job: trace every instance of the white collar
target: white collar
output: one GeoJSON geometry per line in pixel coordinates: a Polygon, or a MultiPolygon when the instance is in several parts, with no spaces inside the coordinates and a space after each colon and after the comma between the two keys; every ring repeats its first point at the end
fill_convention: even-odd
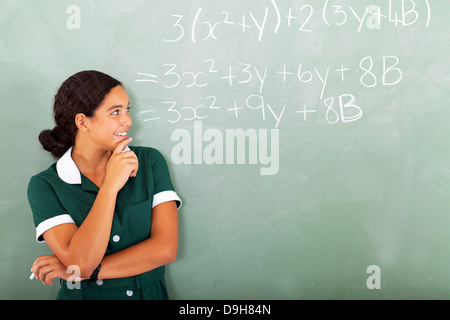
{"type": "MultiPolygon", "coordinates": [[[[57,162],[56,167],[58,175],[63,181],[69,184],[81,184],[81,174],[78,168],[72,158],[71,155],[73,149],[72,145],[66,152],[57,162]]],[[[123,152],[131,150],[127,145],[123,152]]]]}

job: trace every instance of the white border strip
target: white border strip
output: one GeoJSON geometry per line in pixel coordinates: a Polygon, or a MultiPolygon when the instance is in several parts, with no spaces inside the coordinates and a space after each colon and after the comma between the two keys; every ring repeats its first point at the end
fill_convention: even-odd
{"type": "Polygon", "coordinates": [[[169,190],[167,191],[163,191],[158,193],[153,196],[153,200],[152,207],[153,208],[158,205],[162,203],[174,200],[179,202],[179,205],[177,205],[178,210],[181,207],[182,203],[181,199],[178,196],[175,191],[169,190]]]}
{"type": "Polygon", "coordinates": [[[52,228],[58,225],[66,223],[75,223],[71,216],[68,214],[62,214],[64,215],[59,215],[46,220],[40,223],[36,228],[36,240],[38,243],[42,243],[46,241],[44,240],[39,240],[39,237],[44,234],[43,233],[52,228]]]}

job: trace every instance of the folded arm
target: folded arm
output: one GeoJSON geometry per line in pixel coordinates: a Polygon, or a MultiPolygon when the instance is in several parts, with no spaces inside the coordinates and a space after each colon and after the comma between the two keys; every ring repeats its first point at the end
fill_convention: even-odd
{"type": "MultiPolygon", "coordinates": [[[[168,201],[155,206],[152,211],[152,216],[151,237],[142,242],[116,253],[106,256],[101,259],[101,268],[98,278],[103,279],[120,278],[138,275],[174,261],[176,258],[178,246],[178,215],[176,201],[168,201]]],[[[63,272],[71,265],[77,265],[77,263],[67,257],[69,253],[60,246],[55,244],[61,243],[61,238],[65,237],[68,238],[78,230],[77,226],[73,224],[64,224],[55,227],[44,233],[44,238],[54,253],[54,256],[42,256],[37,259],[32,266],[32,270],[41,281],[48,284],[52,284],[52,279],[58,277],[66,279],[72,274],[63,272]]],[[[79,265],[82,279],[88,278],[98,264],[84,270],[79,265]]]]}
{"type": "Polygon", "coordinates": [[[178,244],[178,217],[176,201],[170,201],[159,204],[152,209],[152,218],[151,235],[148,239],[128,248],[113,254],[105,256],[101,263],[101,269],[98,278],[102,279],[106,279],[126,277],[138,275],[164,265],[174,262],[177,256],[178,244]]]}

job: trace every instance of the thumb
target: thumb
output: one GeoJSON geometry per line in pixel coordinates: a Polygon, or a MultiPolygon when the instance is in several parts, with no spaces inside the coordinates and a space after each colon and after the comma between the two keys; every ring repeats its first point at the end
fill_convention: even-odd
{"type": "Polygon", "coordinates": [[[114,153],[122,153],[123,151],[126,147],[126,145],[132,141],[132,137],[125,139],[119,142],[116,146],[113,152],[114,153]]]}

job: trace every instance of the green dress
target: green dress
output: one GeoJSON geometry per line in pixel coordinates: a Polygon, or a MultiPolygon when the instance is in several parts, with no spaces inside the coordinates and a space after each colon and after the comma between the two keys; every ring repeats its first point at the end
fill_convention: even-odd
{"type": "MultiPolygon", "coordinates": [[[[112,224],[109,243],[105,255],[111,254],[132,246],[149,238],[151,228],[152,208],[161,203],[175,200],[179,209],[182,202],[174,190],[166,162],[161,153],[152,147],[131,147],[139,161],[139,168],[136,177],[130,178],[118,194],[112,224]]],[[[79,227],[87,216],[94,202],[99,190],[98,186],[81,174],[71,156],[72,147],[60,159],[46,170],[34,176],[30,180],[27,193],[36,229],[36,241],[45,242],[42,236],[44,232],[55,226],[65,223],[74,223],[79,227]]],[[[167,289],[164,278],[164,265],[143,274],[133,277],[114,279],[83,280],[78,287],[69,284],[65,281],[61,281],[61,287],[57,299],[168,299],[167,289]]]]}

